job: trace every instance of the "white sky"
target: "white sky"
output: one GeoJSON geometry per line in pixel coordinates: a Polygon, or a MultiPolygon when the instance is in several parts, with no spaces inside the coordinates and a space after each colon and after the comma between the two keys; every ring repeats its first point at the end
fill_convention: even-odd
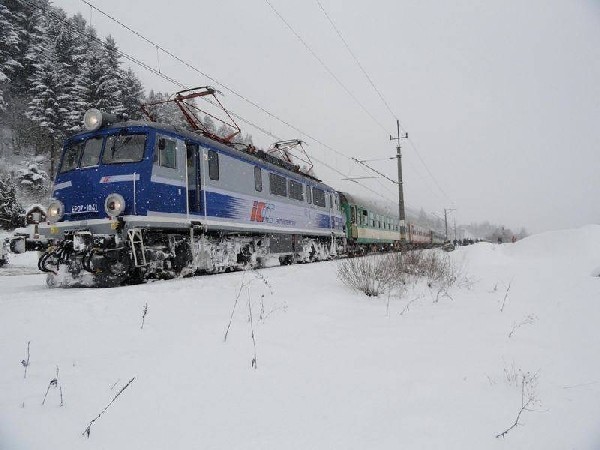
{"type": "MultiPolygon", "coordinates": [[[[457,1],[449,2],[425,0],[361,1],[319,0],[402,123],[419,152],[404,142],[403,152],[406,205],[440,213],[443,208],[456,208],[457,223],[488,220],[531,231],[580,226],[587,223],[600,223],[600,210],[594,202],[600,197],[600,182],[597,175],[600,164],[600,4],[599,0],[457,1]]],[[[94,4],[234,90],[340,152],[361,159],[383,158],[396,154],[388,135],[395,132],[395,121],[341,42],[316,1],[268,0],[384,128],[371,119],[315,59],[270,8],[266,0],[184,2],[103,0],[94,4]]],[[[70,14],[80,11],[102,35],[112,34],[121,49],[191,87],[214,84],[138,38],[78,0],[54,0],[70,14]]],[[[284,139],[301,138],[309,142],[308,152],[352,176],[367,176],[360,168],[269,117],[221,88],[227,94],[221,100],[228,108],[284,139]]],[[[338,189],[371,194],[317,164],[317,175],[338,189]]],[[[173,92],[178,88],[136,66],[132,66],[149,89],[173,92]]],[[[392,200],[397,198],[397,187],[388,182],[365,180],[366,185],[392,200]]],[[[396,179],[396,160],[371,163],[379,170],[396,179]]],[[[241,123],[259,145],[268,146],[272,139],[241,123]]]]}

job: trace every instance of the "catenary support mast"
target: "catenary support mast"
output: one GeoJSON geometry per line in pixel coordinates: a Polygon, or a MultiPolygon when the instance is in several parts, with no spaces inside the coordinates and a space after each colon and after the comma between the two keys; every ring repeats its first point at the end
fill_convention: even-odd
{"type": "Polygon", "coordinates": [[[406,239],[406,229],[405,210],[403,189],[402,170],[402,158],[400,140],[402,138],[408,138],[408,132],[403,136],[400,135],[400,127],[399,120],[397,120],[397,137],[390,136],[390,140],[397,140],[397,155],[396,155],[398,166],[398,179],[399,201],[398,205],[399,207],[399,223],[400,237],[401,241],[406,239]]]}

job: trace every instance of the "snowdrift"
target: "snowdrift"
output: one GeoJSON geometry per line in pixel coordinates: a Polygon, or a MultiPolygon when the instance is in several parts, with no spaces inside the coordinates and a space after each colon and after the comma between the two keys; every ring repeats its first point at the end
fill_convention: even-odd
{"type": "Polygon", "coordinates": [[[261,271],[208,276],[113,289],[47,289],[43,275],[27,275],[24,269],[35,261],[19,260],[22,272],[0,270],[0,446],[11,450],[50,448],[129,449],[133,448],[354,449],[440,448],[533,449],[600,448],[600,332],[600,278],[591,275],[600,264],[600,225],[573,230],[543,233],[514,244],[482,244],[461,248],[448,255],[460,271],[459,281],[438,302],[426,282],[408,286],[401,297],[392,296],[388,313],[386,296],[371,299],[350,290],[336,279],[336,262],[270,268],[261,271]],[[521,408],[524,378],[535,400],[520,416],[519,425],[511,429],[521,408]],[[25,372],[28,342],[31,356],[25,372]]]}

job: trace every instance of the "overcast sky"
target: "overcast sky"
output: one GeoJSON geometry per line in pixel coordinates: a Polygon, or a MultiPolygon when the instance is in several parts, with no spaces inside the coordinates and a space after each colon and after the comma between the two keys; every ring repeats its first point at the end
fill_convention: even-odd
{"type": "MultiPolygon", "coordinates": [[[[600,0],[529,0],[477,1],[384,0],[366,1],[319,0],[415,145],[403,141],[405,199],[409,206],[441,214],[444,208],[456,208],[457,222],[488,221],[535,232],[600,222],[600,107],[600,0]]],[[[96,0],[92,3],[237,92],[308,134],[303,136],[220,87],[225,95],[221,100],[230,109],[281,138],[307,140],[310,154],[350,176],[368,176],[363,169],[310,139],[315,138],[339,152],[360,159],[386,158],[396,153],[388,134],[396,132],[395,119],[355,62],[316,1],[268,0],[336,77],[339,84],[273,11],[266,0],[144,1],[96,0]]],[[[189,86],[216,84],[133,35],[78,0],[54,0],[70,14],[81,12],[103,37],[111,33],[121,49],[189,86]]],[[[317,163],[317,175],[338,189],[373,194],[317,163]]],[[[147,88],[173,93],[178,87],[131,64],[147,88]]],[[[367,186],[389,200],[397,200],[397,187],[386,180],[363,180],[367,186]]],[[[371,162],[373,166],[396,180],[396,160],[371,162]]],[[[260,146],[267,146],[274,140],[246,124],[241,124],[260,146]]]]}

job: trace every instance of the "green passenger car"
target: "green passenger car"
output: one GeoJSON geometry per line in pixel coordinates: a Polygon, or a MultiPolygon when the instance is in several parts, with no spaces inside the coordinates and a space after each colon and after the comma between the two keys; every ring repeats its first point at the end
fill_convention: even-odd
{"type": "Polygon", "coordinates": [[[398,217],[392,214],[388,211],[371,203],[370,205],[365,201],[361,201],[349,194],[339,192],[346,221],[346,234],[347,242],[349,247],[358,247],[368,245],[385,248],[393,246],[393,244],[400,241],[400,234],[398,217]]]}

